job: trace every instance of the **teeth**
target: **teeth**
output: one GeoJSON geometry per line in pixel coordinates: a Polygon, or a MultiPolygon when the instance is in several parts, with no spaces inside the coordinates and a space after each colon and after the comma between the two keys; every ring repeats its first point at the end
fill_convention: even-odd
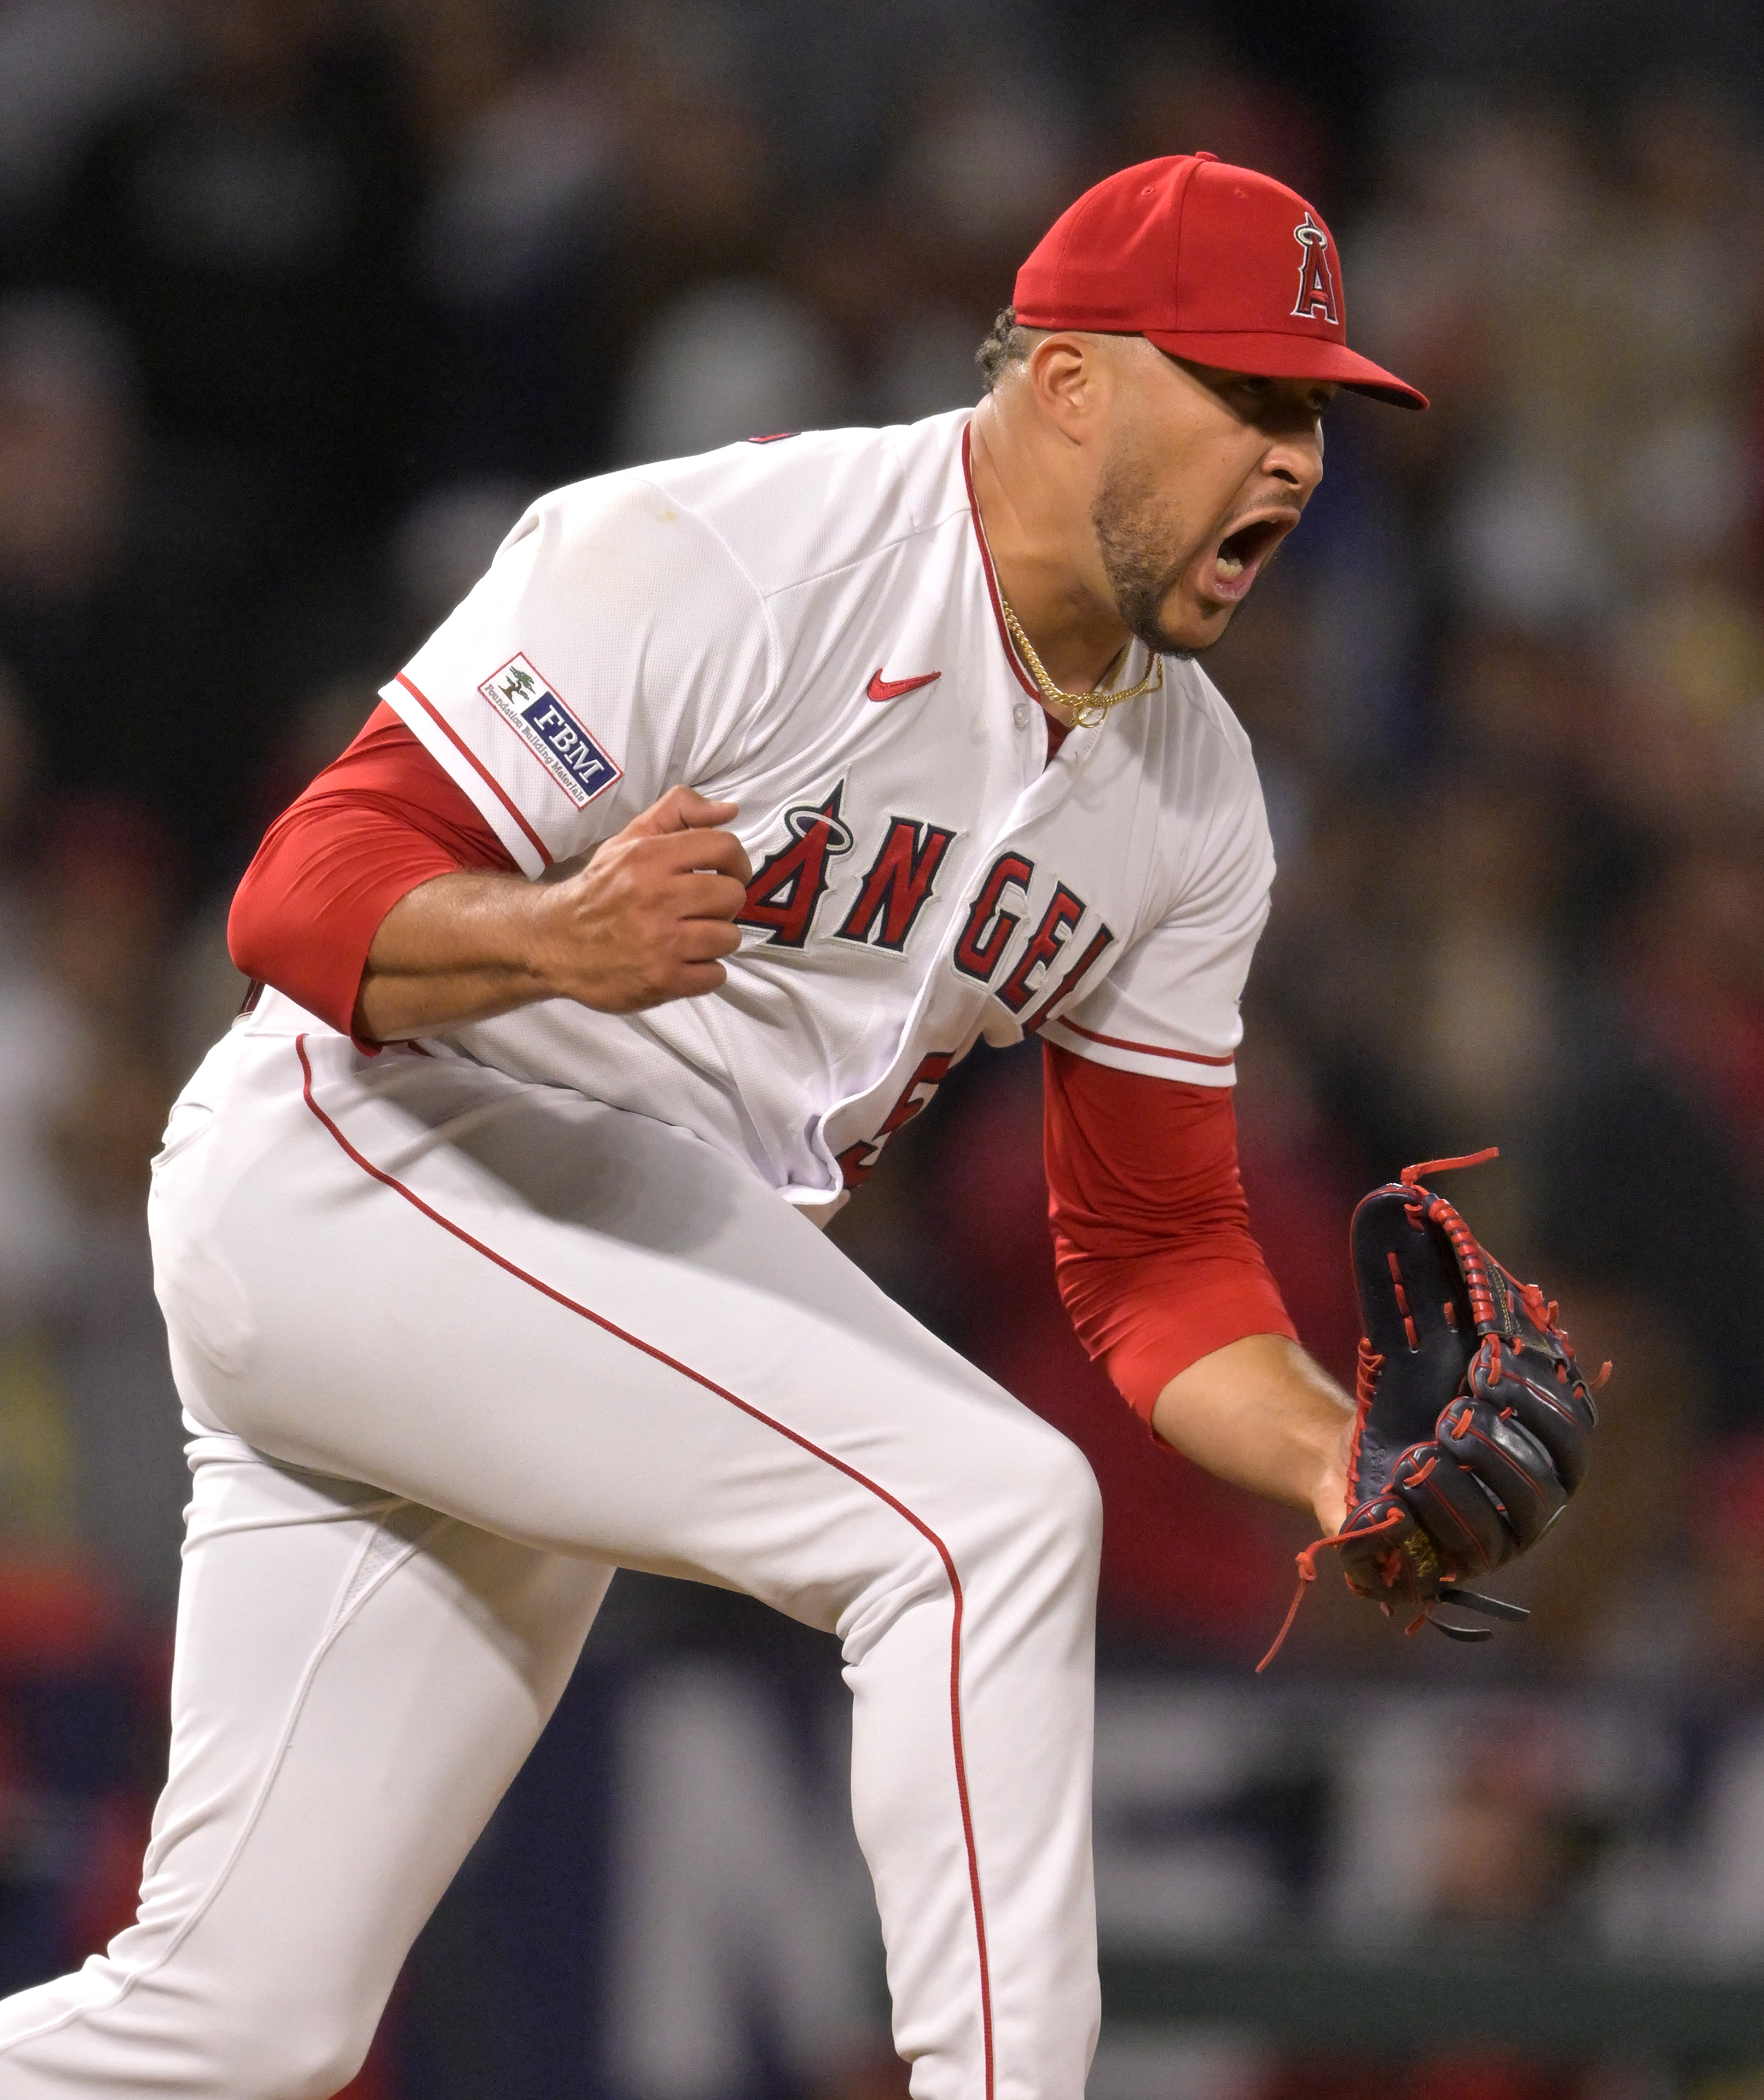
{"type": "Polygon", "coordinates": [[[1234,580],[1243,573],[1244,563],[1241,558],[1222,554],[1218,557],[1216,565],[1218,572],[1222,578],[1228,580],[1234,580]]]}

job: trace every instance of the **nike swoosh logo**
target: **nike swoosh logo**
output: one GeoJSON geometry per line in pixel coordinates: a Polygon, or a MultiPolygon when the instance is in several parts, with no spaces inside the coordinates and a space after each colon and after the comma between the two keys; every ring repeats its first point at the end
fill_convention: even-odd
{"type": "Polygon", "coordinates": [[[885,680],[880,668],[872,676],[866,690],[868,700],[878,703],[890,701],[937,681],[941,677],[941,671],[894,682],[885,680]]]}

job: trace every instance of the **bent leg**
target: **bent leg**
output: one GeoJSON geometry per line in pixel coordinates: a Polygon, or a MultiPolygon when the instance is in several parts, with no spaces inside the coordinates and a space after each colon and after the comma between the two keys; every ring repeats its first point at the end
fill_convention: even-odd
{"type": "Polygon", "coordinates": [[[180,1385],[192,1410],[285,1462],[359,1478],[534,1548],[710,1581],[743,1590],[840,1638],[854,1695],[854,1807],[883,1915],[900,2040],[923,2100],[1079,2100],[1097,2018],[1088,1841],[1092,1618],[1099,1521],[1095,1484],[1074,1449],[891,1304],[822,1236],[745,1170],[679,1131],[460,1061],[389,1052],[370,1065],[337,1039],[245,1040],[206,1166],[199,1139],[160,1176],[155,1244],[180,1385]]]}
{"type": "Polygon", "coordinates": [[[406,1952],[561,1696],[611,1571],[509,1543],[381,1491],[271,1466],[232,1436],[204,1436],[191,1446],[195,1481],[179,1612],[170,1774],[154,1819],[138,1921],[78,1972],[0,2004],[0,2097],[11,2100],[70,2100],[155,2092],[197,2100],[321,2100],[351,2078],[365,2054],[406,1952]]]}

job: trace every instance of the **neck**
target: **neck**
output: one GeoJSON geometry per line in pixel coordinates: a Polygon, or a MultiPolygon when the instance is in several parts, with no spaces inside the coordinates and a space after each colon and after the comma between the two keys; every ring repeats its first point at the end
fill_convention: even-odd
{"type": "Polygon", "coordinates": [[[1086,693],[1097,686],[1131,638],[1098,573],[1087,504],[1056,457],[1043,456],[994,395],[979,404],[970,426],[970,459],[976,500],[999,587],[1053,681],[1064,690],[1086,693]]]}

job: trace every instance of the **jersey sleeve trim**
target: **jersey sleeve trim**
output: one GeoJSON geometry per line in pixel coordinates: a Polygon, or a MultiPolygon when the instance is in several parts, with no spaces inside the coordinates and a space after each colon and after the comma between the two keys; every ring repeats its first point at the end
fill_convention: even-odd
{"type": "Polygon", "coordinates": [[[441,765],[474,801],[525,875],[536,878],[553,864],[553,856],[519,808],[429,699],[404,673],[399,672],[393,682],[419,705],[420,714],[400,705],[398,709],[409,727],[441,765]],[[494,796],[494,805],[485,802],[479,784],[494,796]]]}
{"type": "Polygon", "coordinates": [[[1061,1025],[1093,1043],[1138,1053],[1210,1066],[1228,1067],[1234,1064],[1234,1053],[1218,1056],[1187,1052],[1164,1047],[1144,1044],[1105,1035],[1087,1029],[1068,1019],[1061,1025]]]}
{"type": "Polygon", "coordinates": [[[1181,1074],[1192,1084],[1228,1088],[1235,1083],[1235,1054],[1211,1055],[1121,1039],[1091,1030],[1066,1017],[1047,1021],[1043,1031],[1043,1039],[1100,1065],[1157,1077],[1173,1077],[1169,1069],[1172,1063],[1193,1069],[1181,1074]]]}

